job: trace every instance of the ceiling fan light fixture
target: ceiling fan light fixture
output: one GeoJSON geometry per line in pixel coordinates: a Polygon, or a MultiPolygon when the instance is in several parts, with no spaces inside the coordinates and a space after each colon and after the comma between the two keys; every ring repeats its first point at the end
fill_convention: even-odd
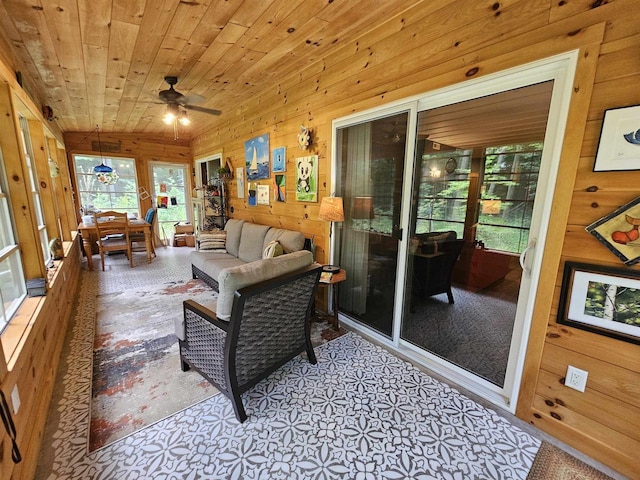
{"type": "Polygon", "coordinates": [[[185,111],[181,111],[179,115],[178,120],[181,125],[186,126],[190,124],[191,122],[187,115],[187,112],[185,111]]]}
{"type": "Polygon", "coordinates": [[[166,112],[162,118],[162,120],[165,124],[170,125],[174,123],[177,119],[179,114],[179,109],[177,104],[169,104],[168,103],[166,112]]]}

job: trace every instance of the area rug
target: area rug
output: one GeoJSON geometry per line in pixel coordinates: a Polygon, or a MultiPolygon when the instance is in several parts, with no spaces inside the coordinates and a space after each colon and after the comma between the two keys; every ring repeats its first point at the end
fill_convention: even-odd
{"type": "Polygon", "coordinates": [[[56,472],[57,478],[79,478],[87,471],[102,472],[101,478],[218,478],[258,479],[357,478],[367,479],[392,478],[482,480],[525,479],[541,442],[504,418],[352,332],[316,348],[317,365],[312,365],[303,357],[298,356],[241,396],[249,418],[242,425],[236,420],[231,403],[224,395],[214,396],[72,463],[62,462],[56,472]]]}
{"type": "Polygon", "coordinates": [[[92,396],[89,444],[89,450],[93,451],[215,394],[219,391],[194,371],[181,372],[177,339],[174,334],[174,320],[183,316],[183,300],[190,299],[205,304],[215,299],[216,293],[201,280],[190,280],[186,282],[171,282],[161,285],[97,296],[93,363],[92,396]]]}
{"type": "Polygon", "coordinates": [[[560,449],[544,441],[536,456],[529,474],[526,480],[611,480],[611,477],[588,465],[560,449]]]}

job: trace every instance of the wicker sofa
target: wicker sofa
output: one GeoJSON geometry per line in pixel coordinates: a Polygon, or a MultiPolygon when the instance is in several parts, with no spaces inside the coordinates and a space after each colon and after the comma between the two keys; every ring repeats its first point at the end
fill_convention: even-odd
{"type": "Polygon", "coordinates": [[[229,219],[225,225],[226,239],[224,249],[208,250],[198,250],[190,253],[193,278],[199,278],[203,280],[219,293],[215,309],[219,318],[230,319],[234,293],[237,289],[305,267],[313,263],[313,256],[310,251],[303,250],[305,239],[302,233],[234,219],[229,219]],[[284,254],[271,258],[262,258],[265,247],[275,240],[280,244],[284,254]]]}
{"type": "MultiPolygon", "coordinates": [[[[316,360],[310,338],[310,317],[312,306],[322,267],[315,264],[235,290],[232,300],[232,313],[229,321],[221,320],[216,312],[190,300],[184,302],[184,319],[175,327],[179,341],[181,367],[183,371],[193,368],[206,378],[231,400],[237,419],[242,423],[247,417],[240,395],[300,353],[306,351],[309,362],[315,364],[316,360]]],[[[221,277],[221,287],[224,281],[221,277]]]]}

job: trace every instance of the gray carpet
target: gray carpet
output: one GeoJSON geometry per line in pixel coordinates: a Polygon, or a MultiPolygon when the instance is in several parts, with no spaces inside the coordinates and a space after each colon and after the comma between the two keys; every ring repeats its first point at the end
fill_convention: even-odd
{"type": "Polygon", "coordinates": [[[455,303],[450,305],[445,294],[438,295],[414,302],[414,311],[406,317],[403,326],[402,338],[407,340],[499,386],[503,387],[516,309],[516,301],[499,297],[495,291],[479,292],[474,293],[454,286],[453,291],[455,303]]]}

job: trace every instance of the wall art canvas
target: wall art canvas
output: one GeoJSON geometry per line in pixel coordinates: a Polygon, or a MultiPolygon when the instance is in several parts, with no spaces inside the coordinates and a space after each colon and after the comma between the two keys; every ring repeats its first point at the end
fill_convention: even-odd
{"type": "Polygon", "coordinates": [[[296,201],[317,202],[318,163],[318,157],[316,154],[311,156],[300,157],[295,159],[296,173],[296,201]]]}
{"type": "Polygon", "coordinates": [[[597,221],[586,227],[586,230],[602,243],[606,248],[619,258],[627,265],[634,265],[640,261],[640,196],[597,221]]]}
{"type": "Polygon", "coordinates": [[[270,178],[269,155],[270,157],[269,140],[269,134],[267,133],[251,139],[245,142],[245,158],[247,181],[252,181],[270,178]]]}
{"type": "Polygon", "coordinates": [[[640,272],[637,271],[571,262],[565,262],[564,273],[558,315],[558,323],[604,335],[614,338],[640,344],[640,272]]]}
{"type": "Polygon", "coordinates": [[[274,200],[277,202],[286,202],[286,175],[275,175],[274,180],[274,200]]]}
{"type": "Polygon", "coordinates": [[[270,191],[269,185],[261,185],[263,184],[257,186],[257,204],[262,205],[269,205],[270,203],[269,199],[270,191]]]}
{"type": "Polygon", "coordinates": [[[251,206],[256,206],[257,204],[257,185],[253,183],[249,183],[248,190],[248,205],[251,206]]]}
{"type": "Polygon", "coordinates": [[[237,191],[237,198],[244,198],[245,196],[245,188],[244,175],[244,171],[243,167],[237,167],[236,169],[237,191]]]}
{"type": "Polygon", "coordinates": [[[274,173],[279,172],[286,172],[286,147],[280,147],[274,149],[272,153],[272,169],[274,173]]]}
{"type": "Polygon", "coordinates": [[[593,170],[598,171],[640,170],[640,105],[633,106],[606,110],[604,116],[597,153],[593,170]]]}

